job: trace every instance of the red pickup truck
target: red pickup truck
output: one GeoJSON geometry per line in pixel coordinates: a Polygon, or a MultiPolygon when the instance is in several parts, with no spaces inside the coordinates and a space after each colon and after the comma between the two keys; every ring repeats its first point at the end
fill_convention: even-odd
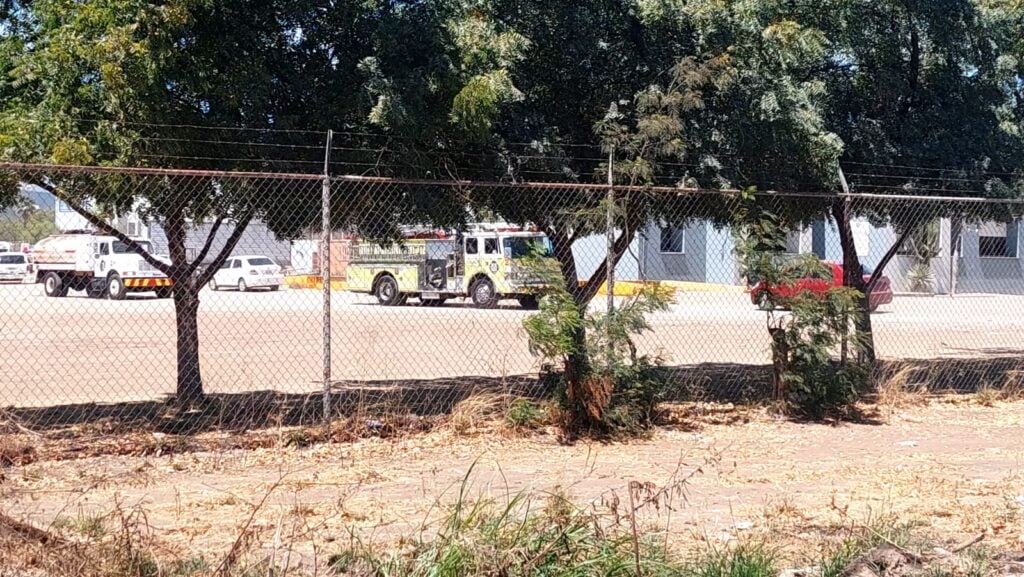
{"type": "MultiPolygon", "coordinates": [[[[843,269],[841,265],[834,263],[824,263],[832,270],[832,279],[809,277],[800,279],[794,283],[776,286],[771,286],[762,281],[750,289],[751,302],[766,311],[777,305],[785,306],[785,301],[804,291],[809,291],[815,294],[823,294],[831,288],[841,286],[843,277],[843,269]]],[[[893,295],[890,279],[883,275],[878,280],[869,298],[869,310],[873,313],[880,305],[892,303],[893,295]]],[[[865,283],[869,280],[872,272],[868,267],[864,267],[864,277],[865,283]]]]}

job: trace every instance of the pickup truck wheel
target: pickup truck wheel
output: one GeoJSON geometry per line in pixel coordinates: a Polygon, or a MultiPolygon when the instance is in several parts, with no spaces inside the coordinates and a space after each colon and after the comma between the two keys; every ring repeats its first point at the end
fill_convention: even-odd
{"type": "Polygon", "coordinates": [[[498,304],[498,299],[493,282],[489,279],[483,278],[474,283],[471,288],[471,295],[473,303],[477,307],[486,309],[493,308],[498,304]]]}
{"type": "Polygon", "coordinates": [[[125,287],[124,282],[118,274],[114,273],[108,277],[106,289],[108,297],[112,300],[124,300],[127,295],[127,290],[125,287]]]}
{"type": "Polygon", "coordinates": [[[397,281],[392,276],[385,276],[378,281],[375,290],[375,295],[381,305],[388,306],[398,306],[404,304],[406,297],[400,293],[397,281]]]}
{"type": "Polygon", "coordinates": [[[43,278],[44,292],[49,297],[64,297],[67,295],[69,287],[64,283],[62,278],[57,273],[47,273],[43,278]]]}

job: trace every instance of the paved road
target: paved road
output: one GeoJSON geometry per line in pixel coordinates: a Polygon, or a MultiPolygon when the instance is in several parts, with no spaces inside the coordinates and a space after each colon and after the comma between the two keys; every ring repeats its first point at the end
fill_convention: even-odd
{"type": "MultiPolygon", "coordinates": [[[[175,370],[173,302],[141,297],[122,302],[91,300],[79,295],[57,300],[44,297],[40,285],[0,286],[0,406],[46,406],[70,403],[103,403],[153,399],[173,391],[175,370]]],[[[382,308],[366,297],[337,291],[332,311],[333,369],[336,379],[352,381],[431,379],[471,376],[499,377],[535,372],[539,364],[529,353],[521,323],[526,314],[511,302],[507,308],[481,311],[453,302],[442,308],[382,308]]],[[[310,392],[318,389],[322,373],[321,297],[319,291],[285,290],[275,293],[203,292],[200,316],[203,372],[209,392],[285,391],[310,392]]],[[[967,295],[958,297],[900,297],[873,316],[880,355],[891,358],[968,357],[1024,350],[1024,336],[1019,320],[1024,314],[1024,297],[967,295]]],[[[720,363],[759,364],[769,360],[764,314],[752,308],[746,294],[684,293],[670,311],[652,316],[653,332],[640,339],[644,351],[661,351],[673,364],[720,363]]]]}

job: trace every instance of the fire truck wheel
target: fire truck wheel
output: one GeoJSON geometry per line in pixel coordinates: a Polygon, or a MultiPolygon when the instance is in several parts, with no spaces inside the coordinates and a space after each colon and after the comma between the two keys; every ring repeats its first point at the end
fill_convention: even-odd
{"type": "Polygon", "coordinates": [[[108,277],[107,284],[107,294],[110,299],[115,300],[124,300],[127,295],[127,290],[121,277],[118,274],[114,273],[108,277]]]}
{"type": "Polygon", "coordinates": [[[48,297],[65,297],[68,292],[68,286],[63,281],[59,275],[55,273],[48,273],[43,277],[44,291],[48,297]]]}
{"type": "Polygon", "coordinates": [[[494,285],[490,279],[482,278],[473,284],[471,290],[471,295],[474,305],[479,308],[493,308],[497,305],[498,300],[494,285]]]}
{"type": "Polygon", "coordinates": [[[404,304],[405,300],[405,296],[400,293],[397,281],[392,276],[384,276],[378,282],[375,290],[375,294],[380,304],[386,306],[398,306],[404,304]]]}

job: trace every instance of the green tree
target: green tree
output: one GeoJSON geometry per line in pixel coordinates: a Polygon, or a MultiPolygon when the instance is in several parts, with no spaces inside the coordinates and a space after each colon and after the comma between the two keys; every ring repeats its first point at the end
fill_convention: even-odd
{"type": "MultiPolygon", "coordinates": [[[[279,2],[171,2],[156,4],[135,0],[115,0],[107,2],[69,2],[65,0],[39,0],[21,9],[22,32],[4,38],[3,90],[10,94],[0,109],[0,154],[4,159],[79,165],[186,166],[201,147],[193,134],[168,130],[156,135],[146,124],[212,124],[262,128],[271,126],[276,108],[275,70],[282,68],[292,32],[281,20],[289,5],[279,2]]],[[[250,220],[274,212],[281,189],[251,182],[193,178],[126,178],[68,172],[26,172],[18,175],[21,181],[45,188],[87,218],[99,231],[119,237],[154,267],[172,278],[178,340],[177,396],[185,402],[203,397],[197,319],[200,289],[233,249],[250,220]],[[139,210],[167,232],[171,264],[157,258],[107,223],[101,216],[139,210]],[[189,220],[214,223],[198,259],[189,260],[185,245],[189,220]],[[197,266],[208,254],[216,233],[227,222],[233,227],[222,249],[210,256],[211,266],[200,273],[197,266]],[[96,210],[86,210],[87,201],[95,202],[96,210]]],[[[231,156],[254,158],[252,150],[234,149],[231,156]]],[[[7,179],[7,194],[18,185],[7,179]]]]}
{"type": "MultiPolygon", "coordinates": [[[[657,185],[726,189],[752,185],[767,191],[794,188],[807,181],[833,183],[842,142],[825,128],[823,114],[824,85],[815,75],[828,45],[820,31],[788,19],[774,3],[742,3],[603,0],[586,6],[530,0],[494,0],[451,12],[455,30],[474,31],[462,36],[462,80],[477,67],[497,73],[471,77],[451,108],[478,111],[483,121],[458,113],[443,114],[453,124],[433,133],[458,140],[434,140],[447,176],[510,180],[567,179],[596,185],[561,191],[528,189],[513,197],[496,188],[471,190],[467,198],[476,212],[541,227],[552,241],[564,285],[578,310],[585,310],[609,274],[604,262],[588,278],[580,280],[572,248],[577,239],[607,231],[606,215],[611,210],[616,231],[610,259],[614,267],[646,226],[653,222],[681,226],[694,218],[728,224],[731,199],[715,194],[678,195],[651,187],[657,185]],[[616,191],[613,205],[606,204],[609,154],[616,191]]],[[[827,211],[827,203],[794,200],[781,203],[795,221],[807,222],[827,211]]],[[[592,370],[582,352],[566,355],[566,373],[581,382],[592,370]]],[[[586,325],[575,326],[573,351],[586,351],[586,325]]],[[[392,98],[385,109],[408,110],[392,98]]]]}
{"type": "Polygon", "coordinates": [[[33,244],[46,237],[56,232],[54,210],[43,210],[28,198],[21,194],[16,205],[0,216],[0,240],[33,244]]]}
{"type": "MultiPolygon", "coordinates": [[[[844,141],[842,161],[851,191],[877,194],[961,197],[1019,198],[1022,161],[1019,46],[1023,11],[1020,3],[977,0],[887,0],[879,2],[835,0],[804,15],[823,29],[832,42],[821,75],[828,88],[828,127],[844,141]]],[[[1005,220],[1013,217],[1006,205],[928,201],[912,203],[850,202],[837,198],[831,210],[843,246],[844,284],[861,292],[861,330],[869,336],[866,356],[873,360],[875,355],[867,303],[874,286],[906,239],[936,218],[1005,220]],[[891,224],[899,234],[865,281],[849,222],[858,216],[869,218],[874,224],[891,224]]]]}

